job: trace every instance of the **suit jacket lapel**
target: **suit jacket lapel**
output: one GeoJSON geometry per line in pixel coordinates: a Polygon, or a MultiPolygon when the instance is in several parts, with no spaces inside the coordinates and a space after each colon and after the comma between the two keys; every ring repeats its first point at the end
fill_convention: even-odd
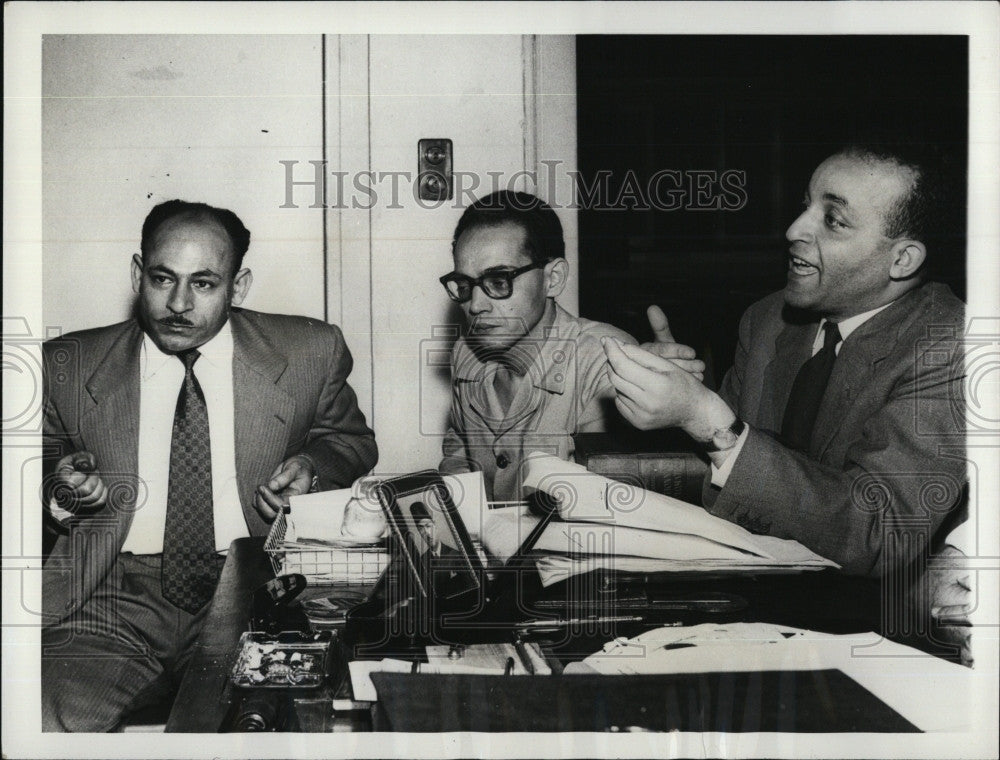
{"type": "Polygon", "coordinates": [[[819,459],[828,449],[846,417],[848,411],[859,395],[859,389],[867,387],[876,373],[878,362],[890,354],[898,341],[899,331],[904,328],[899,320],[900,308],[905,309],[912,296],[907,295],[888,308],[877,314],[857,328],[842,345],[833,368],[828,387],[818,414],[813,439],[812,455],[819,459]]]}
{"type": "Polygon", "coordinates": [[[138,477],[138,442],[140,349],[143,332],[134,321],[127,324],[85,384],[85,391],[81,394],[78,433],[84,447],[94,455],[108,491],[107,504],[99,513],[72,520],[68,539],[69,555],[72,561],[72,589],[61,586],[42,593],[60,607],[46,611],[61,618],[90,597],[109,572],[128,533],[136,507],[144,503],[143,489],[138,477]]]}
{"type": "Polygon", "coordinates": [[[775,340],[774,355],[764,372],[759,420],[773,431],[780,433],[785,407],[796,376],[800,368],[810,356],[812,344],[815,337],[818,323],[787,323],[775,340]]]}
{"type": "Polygon", "coordinates": [[[138,441],[140,378],[140,350],[143,332],[133,320],[125,329],[111,347],[86,384],[86,393],[81,401],[80,432],[83,442],[94,455],[109,490],[109,503],[124,538],[142,490],[138,482],[138,441]]]}
{"type": "Polygon", "coordinates": [[[293,398],[277,385],[288,364],[286,357],[271,343],[255,324],[237,310],[230,315],[234,342],[233,372],[234,394],[236,470],[243,511],[252,535],[266,533],[268,527],[253,508],[254,490],[284,458],[288,443],[288,426],[292,423],[295,407],[293,398]]]}

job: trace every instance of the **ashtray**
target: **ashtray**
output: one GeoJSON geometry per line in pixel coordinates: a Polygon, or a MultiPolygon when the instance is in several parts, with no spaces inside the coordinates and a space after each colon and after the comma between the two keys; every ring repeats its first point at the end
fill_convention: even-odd
{"type": "Polygon", "coordinates": [[[261,632],[244,632],[240,638],[238,655],[231,673],[231,682],[238,687],[263,688],[315,688],[322,684],[328,671],[328,661],[332,636],[331,632],[304,633],[296,631],[287,631],[277,634],[269,634],[261,632]]]}

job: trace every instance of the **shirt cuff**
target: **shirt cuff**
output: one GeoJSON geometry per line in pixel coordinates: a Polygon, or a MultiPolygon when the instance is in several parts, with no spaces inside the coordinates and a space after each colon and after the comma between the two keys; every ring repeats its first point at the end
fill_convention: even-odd
{"type": "Polygon", "coordinates": [[[734,446],[730,449],[727,457],[721,466],[717,467],[714,463],[710,463],[711,473],[711,481],[712,485],[720,489],[724,487],[729,476],[748,436],[749,430],[749,425],[745,425],[734,446]]]}

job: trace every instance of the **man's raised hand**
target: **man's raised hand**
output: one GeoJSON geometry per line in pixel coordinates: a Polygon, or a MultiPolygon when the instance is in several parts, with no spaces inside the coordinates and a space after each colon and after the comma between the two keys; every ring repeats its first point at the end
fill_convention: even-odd
{"type": "Polygon", "coordinates": [[[644,430],[668,427],[680,427],[691,432],[702,432],[699,423],[703,408],[712,394],[693,374],[681,368],[675,360],[662,358],[640,347],[621,344],[615,340],[606,338],[603,343],[610,367],[609,376],[617,394],[616,404],[623,417],[634,426],[644,430]]]}
{"type": "Polygon", "coordinates": [[[705,363],[697,359],[695,350],[688,346],[676,342],[670,330],[668,319],[660,307],[652,305],[647,309],[647,314],[654,337],[654,342],[643,344],[642,348],[646,351],[664,359],[669,359],[675,366],[693,375],[701,382],[704,378],[705,363]]]}

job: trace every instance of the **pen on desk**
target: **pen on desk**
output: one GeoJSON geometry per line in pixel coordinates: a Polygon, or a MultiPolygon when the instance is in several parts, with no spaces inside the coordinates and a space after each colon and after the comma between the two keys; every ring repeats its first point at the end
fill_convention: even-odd
{"type": "Polygon", "coordinates": [[[487,509],[491,510],[496,509],[515,507],[525,508],[528,507],[528,502],[524,500],[512,500],[508,501],[487,501],[487,509]]]}
{"type": "Polygon", "coordinates": [[[514,645],[516,651],[525,669],[529,675],[535,675],[535,669],[522,639],[519,635],[515,640],[514,645]]]}
{"type": "Polygon", "coordinates": [[[600,625],[612,623],[637,623],[644,622],[644,617],[640,615],[619,615],[615,616],[599,616],[583,618],[569,618],[545,620],[531,620],[516,624],[516,629],[529,630],[570,627],[570,626],[581,627],[587,625],[600,625]]]}
{"type": "Polygon", "coordinates": [[[505,664],[504,675],[507,676],[511,675],[515,664],[515,661],[513,657],[508,657],[505,664]]]}

